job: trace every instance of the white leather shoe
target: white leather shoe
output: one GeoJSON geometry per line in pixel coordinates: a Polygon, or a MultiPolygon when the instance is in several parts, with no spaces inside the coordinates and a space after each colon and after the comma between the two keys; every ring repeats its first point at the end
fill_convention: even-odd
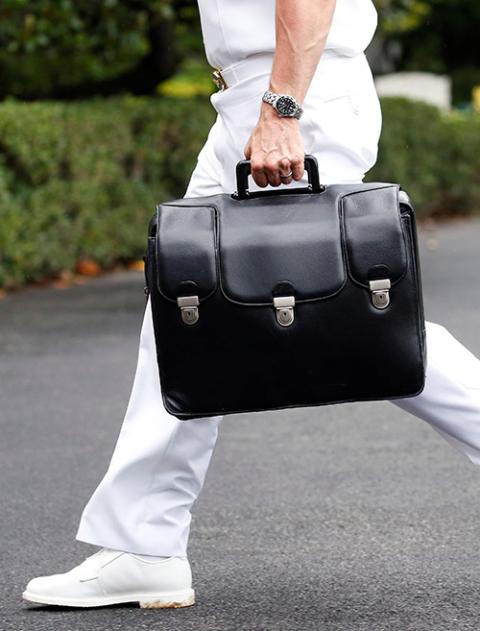
{"type": "Polygon", "coordinates": [[[68,572],[35,578],[30,581],[22,595],[23,599],[36,603],[75,607],[95,607],[130,602],[138,602],[141,608],[173,608],[194,605],[195,599],[190,566],[187,557],[172,557],[149,560],[131,553],[102,548],[68,572]]]}

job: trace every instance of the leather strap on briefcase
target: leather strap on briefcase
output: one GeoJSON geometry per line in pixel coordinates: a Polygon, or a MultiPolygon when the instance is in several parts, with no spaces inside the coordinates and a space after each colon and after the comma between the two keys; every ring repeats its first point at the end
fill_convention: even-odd
{"type": "Polygon", "coordinates": [[[248,192],[249,161],[237,164],[237,192],[198,198],[183,198],[158,205],[149,227],[146,273],[152,311],[162,392],[166,410],[181,419],[353,401],[399,398],[418,394],[424,388],[426,361],[425,326],[414,209],[406,193],[392,183],[364,183],[321,186],[315,157],[306,155],[305,162],[309,178],[309,187],[248,192]]]}

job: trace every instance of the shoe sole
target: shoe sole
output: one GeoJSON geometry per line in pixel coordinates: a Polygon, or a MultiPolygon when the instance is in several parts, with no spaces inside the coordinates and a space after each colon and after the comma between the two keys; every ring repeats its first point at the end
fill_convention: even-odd
{"type": "Polygon", "coordinates": [[[129,603],[137,603],[142,608],[156,609],[157,608],[178,608],[187,607],[195,604],[195,594],[193,589],[171,592],[164,592],[160,594],[128,594],[124,596],[81,600],[56,598],[39,595],[26,591],[22,593],[22,598],[27,601],[39,604],[52,605],[70,607],[97,607],[129,603]]]}

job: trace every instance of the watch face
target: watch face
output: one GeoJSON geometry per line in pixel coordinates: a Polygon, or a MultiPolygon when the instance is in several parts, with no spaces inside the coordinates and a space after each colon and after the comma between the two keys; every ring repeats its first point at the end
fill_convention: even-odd
{"type": "Polygon", "coordinates": [[[297,107],[295,101],[291,97],[287,96],[282,96],[277,100],[276,107],[280,115],[285,116],[292,116],[295,112],[297,107]]]}

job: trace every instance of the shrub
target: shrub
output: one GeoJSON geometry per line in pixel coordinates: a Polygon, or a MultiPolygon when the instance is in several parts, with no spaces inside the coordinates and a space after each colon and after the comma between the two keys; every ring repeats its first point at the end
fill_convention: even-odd
{"type": "MultiPolygon", "coordinates": [[[[78,260],[88,256],[104,267],[140,257],[144,251],[148,222],[158,201],[182,196],[199,150],[216,115],[207,98],[191,99],[119,97],[111,99],[71,103],[48,102],[30,103],[8,101],[0,105],[0,286],[13,287],[67,270],[73,270],[78,260]]],[[[399,182],[410,194],[420,215],[447,213],[470,213],[480,208],[480,115],[462,113],[442,114],[433,107],[399,98],[386,98],[382,101],[384,122],[378,162],[367,179],[399,182]]]]}
{"type": "Polygon", "coordinates": [[[208,102],[201,105],[194,100],[184,101],[126,97],[71,104],[49,102],[29,104],[10,101],[0,105],[0,286],[12,287],[66,270],[73,270],[78,259],[89,256],[103,266],[141,256],[144,250],[147,225],[158,200],[181,196],[213,118],[213,111],[208,102]]]}
{"type": "Polygon", "coordinates": [[[383,127],[379,148],[378,162],[368,175],[367,180],[391,181],[398,182],[407,190],[418,210],[419,215],[466,214],[480,210],[479,188],[480,166],[480,118],[479,114],[453,112],[446,114],[431,105],[402,98],[386,97],[382,99],[383,127]]]}

